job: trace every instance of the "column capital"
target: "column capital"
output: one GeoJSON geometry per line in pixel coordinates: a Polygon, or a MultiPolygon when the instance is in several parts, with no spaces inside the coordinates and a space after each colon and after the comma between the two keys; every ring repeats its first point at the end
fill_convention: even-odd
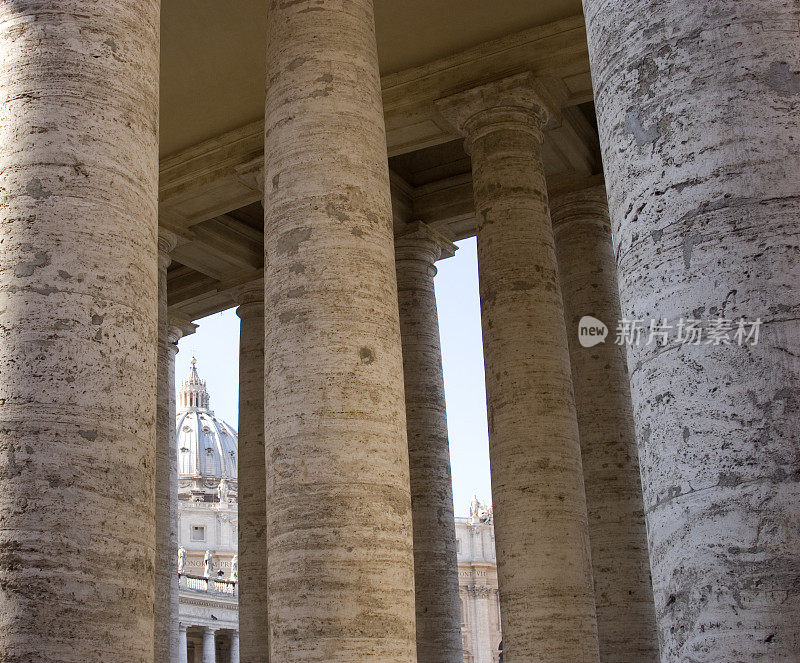
{"type": "Polygon", "coordinates": [[[233,300],[238,304],[237,315],[241,318],[253,314],[259,314],[263,315],[264,301],[264,280],[261,278],[231,289],[229,293],[233,300]]]}
{"type": "Polygon", "coordinates": [[[458,249],[456,245],[439,232],[421,221],[416,221],[406,225],[395,237],[395,259],[397,264],[412,261],[422,261],[428,263],[431,267],[438,260],[452,257],[458,249]]]}
{"type": "Polygon", "coordinates": [[[168,325],[167,334],[169,343],[175,345],[182,338],[195,333],[199,325],[193,323],[189,320],[179,315],[170,313],[168,316],[168,325]]]}
{"type": "Polygon", "coordinates": [[[188,629],[188,625],[187,625],[183,623],[179,623],[179,631],[184,632],[188,629]]]}
{"type": "Polygon", "coordinates": [[[178,242],[178,238],[176,234],[159,226],[158,233],[158,253],[159,267],[162,269],[166,269],[171,261],[170,253],[174,250],[178,242]]]}
{"type": "Polygon", "coordinates": [[[600,219],[604,225],[610,225],[606,191],[605,185],[601,184],[576,190],[572,190],[553,193],[549,197],[549,203],[552,223],[554,228],[563,224],[574,218],[579,217],[584,220],[588,217],[600,219]]]}
{"type": "Polygon", "coordinates": [[[539,79],[529,71],[464,91],[436,101],[436,107],[446,120],[467,138],[467,149],[476,140],[498,129],[509,128],[526,131],[534,135],[541,141],[543,128],[558,117],[558,107],[539,79]]]}

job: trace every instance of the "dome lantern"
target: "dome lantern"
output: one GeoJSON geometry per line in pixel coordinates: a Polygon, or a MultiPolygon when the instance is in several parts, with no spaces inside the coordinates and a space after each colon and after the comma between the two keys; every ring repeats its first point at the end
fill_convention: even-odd
{"type": "Polygon", "coordinates": [[[195,357],[192,357],[190,369],[188,377],[182,382],[178,400],[178,410],[181,411],[195,409],[209,410],[210,400],[205,381],[200,379],[196,367],[197,361],[195,357]]]}

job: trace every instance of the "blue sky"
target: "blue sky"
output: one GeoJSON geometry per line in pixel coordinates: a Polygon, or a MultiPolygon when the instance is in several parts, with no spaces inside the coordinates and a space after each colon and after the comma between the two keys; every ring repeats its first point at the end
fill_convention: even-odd
{"type": "MultiPolygon", "coordinates": [[[[455,257],[437,263],[438,273],[435,280],[442,349],[456,515],[468,515],[469,502],[474,492],[484,502],[490,501],[490,486],[483,364],[478,287],[476,241],[472,238],[458,243],[459,249],[455,257]]],[[[211,397],[211,406],[217,415],[236,428],[238,419],[238,351],[239,319],[233,309],[197,321],[199,327],[195,334],[180,340],[176,363],[176,384],[187,375],[191,358],[196,355],[198,372],[207,382],[211,397]]]]}

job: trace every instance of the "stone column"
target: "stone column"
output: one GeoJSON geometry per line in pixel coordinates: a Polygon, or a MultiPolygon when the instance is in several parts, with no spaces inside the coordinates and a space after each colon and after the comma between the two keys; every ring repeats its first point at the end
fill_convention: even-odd
{"type": "Polygon", "coordinates": [[[230,663],[240,663],[240,636],[238,631],[233,631],[230,636],[231,647],[230,656],[230,663]]]}
{"type": "Polygon", "coordinates": [[[267,602],[266,475],[264,441],[264,288],[263,279],[235,291],[234,297],[239,304],[237,313],[240,318],[239,398],[239,494],[238,513],[239,519],[238,542],[239,568],[239,634],[236,641],[241,640],[244,663],[269,663],[269,649],[267,602]]]}
{"type": "Polygon", "coordinates": [[[465,135],[471,153],[478,225],[477,238],[497,558],[506,663],[540,660],[570,663],[598,661],[596,625],[578,430],[573,399],[568,347],[540,149],[547,112],[531,75],[525,74],[477,88],[439,102],[441,110],[465,135]]]}
{"type": "Polygon", "coordinates": [[[175,359],[178,352],[178,343],[181,338],[192,334],[196,331],[197,325],[170,315],[167,333],[167,379],[169,398],[169,429],[168,433],[169,445],[169,482],[168,491],[170,496],[169,505],[169,552],[168,563],[171,567],[170,606],[169,612],[170,630],[170,661],[180,660],[179,622],[180,604],[179,596],[180,588],[180,579],[177,571],[177,551],[179,547],[178,469],[178,461],[176,421],[175,364],[175,359]]]}
{"type": "Polygon", "coordinates": [[[800,380],[800,263],[797,253],[800,242],[800,154],[796,145],[800,129],[800,8],[782,0],[719,0],[714,3],[584,0],[586,22],[618,266],[622,312],[627,319],[655,320],[670,326],[668,347],[644,341],[627,349],[648,527],[655,599],[663,661],[795,661],[800,647],[800,486],[797,480],[799,438],[797,385],[800,380]],[[698,345],[677,342],[678,325],[688,319],[701,320],[707,334],[698,345]],[[761,321],[759,342],[738,344],[734,335],[740,319],[761,321]],[[731,326],[730,343],[716,343],[707,329],[731,326]]]}
{"type": "Polygon", "coordinates": [[[268,14],[265,170],[265,419],[271,656],[273,663],[317,661],[413,661],[415,657],[414,577],[405,411],[387,155],[371,0],[351,0],[347,4],[301,0],[271,4],[268,14]]]}
{"type": "Polygon", "coordinates": [[[216,663],[216,652],[215,631],[208,627],[203,627],[202,634],[202,663],[216,663]]]}
{"type": "Polygon", "coordinates": [[[404,375],[413,528],[416,608],[417,658],[420,663],[462,663],[461,623],[452,485],[439,331],[434,285],[435,260],[454,255],[456,246],[425,224],[413,223],[395,242],[395,249],[404,375]]]}
{"type": "Polygon", "coordinates": [[[174,660],[177,644],[177,611],[173,611],[177,603],[177,540],[172,521],[173,503],[178,497],[172,493],[173,484],[172,473],[178,469],[172,459],[175,454],[174,434],[175,418],[170,406],[174,400],[174,354],[171,347],[167,308],[167,268],[171,261],[170,252],[176,247],[177,239],[173,233],[160,228],[158,239],[158,353],[155,475],[155,518],[156,540],[154,608],[154,663],[174,660]],[[171,361],[173,381],[170,383],[170,365],[171,361]]]}
{"type": "Polygon", "coordinates": [[[577,191],[565,192],[549,198],[566,319],[586,493],[601,660],[622,663],[653,663],[658,661],[658,646],[637,450],[624,348],[614,342],[614,331],[621,317],[616,270],[604,187],[600,185],[577,191]],[[578,340],[579,321],[585,316],[593,316],[612,329],[605,342],[584,348],[578,340]]]}
{"type": "Polygon", "coordinates": [[[188,663],[188,654],[187,631],[187,626],[183,624],[179,624],[178,654],[177,659],[178,663],[188,663]]]}
{"type": "Polygon", "coordinates": [[[0,618],[0,659],[152,663],[154,650],[154,484],[158,305],[157,252],[159,2],[119,0],[90,4],[68,0],[0,3],[0,237],[0,310],[0,565],[3,579],[0,618]]]}

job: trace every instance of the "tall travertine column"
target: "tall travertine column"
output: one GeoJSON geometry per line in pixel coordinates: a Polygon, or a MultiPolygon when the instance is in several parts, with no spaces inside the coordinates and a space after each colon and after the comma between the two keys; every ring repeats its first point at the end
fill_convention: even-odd
{"type": "Polygon", "coordinates": [[[0,3],[0,235],[4,238],[0,255],[0,563],[0,659],[7,661],[49,661],[91,663],[119,660],[152,663],[154,650],[154,493],[158,294],[157,235],[159,2],[116,0],[99,3],[51,0],[0,3]]]}
{"type": "Polygon", "coordinates": [[[653,663],[658,661],[658,646],[637,450],[624,348],[614,342],[613,331],[621,317],[615,263],[604,187],[600,185],[576,191],[560,193],[549,198],[566,320],[576,407],[579,427],[588,516],[601,661],[620,663],[653,663]],[[578,340],[578,325],[583,316],[592,316],[602,321],[612,330],[605,342],[584,348],[578,340]]]}
{"type": "Polygon", "coordinates": [[[264,440],[264,283],[260,280],[235,291],[234,298],[240,304],[236,312],[240,318],[239,396],[239,424],[238,437],[239,461],[238,544],[239,566],[239,627],[242,662],[247,663],[269,663],[269,646],[267,608],[266,476],[264,440]]]}
{"type": "Polygon", "coordinates": [[[403,360],[413,526],[416,608],[417,656],[418,663],[462,663],[461,621],[451,472],[438,320],[434,287],[435,260],[453,256],[457,247],[434,230],[420,223],[414,223],[395,242],[395,249],[403,360]]]}
{"type": "Polygon", "coordinates": [[[203,627],[202,632],[202,663],[216,663],[216,653],[215,630],[207,627],[203,627]]]}
{"type": "Polygon", "coordinates": [[[271,663],[323,661],[413,661],[415,657],[414,577],[405,411],[387,155],[375,39],[372,0],[355,0],[345,3],[303,0],[271,4],[268,15],[265,169],[265,422],[271,663]]]}
{"type": "Polygon", "coordinates": [[[582,663],[598,660],[596,625],[578,430],[572,391],[569,356],[543,167],[540,152],[547,112],[535,89],[534,78],[526,73],[441,100],[440,109],[466,137],[472,160],[478,227],[477,236],[492,483],[505,660],[511,663],[534,661],[582,663]]]}
{"type": "Polygon", "coordinates": [[[175,361],[178,350],[178,343],[181,338],[193,334],[198,326],[186,320],[170,315],[167,333],[167,379],[169,399],[169,423],[168,438],[170,443],[168,460],[169,464],[169,486],[168,491],[170,496],[169,507],[169,544],[170,556],[167,561],[170,566],[171,577],[169,618],[170,622],[170,661],[180,661],[181,651],[179,628],[179,614],[180,610],[177,553],[179,545],[178,471],[178,454],[175,442],[177,438],[176,423],[175,361]]]}
{"type": "Polygon", "coordinates": [[[177,471],[177,464],[172,459],[175,454],[174,434],[175,424],[174,410],[170,408],[174,392],[174,354],[170,340],[167,306],[167,268],[171,262],[170,253],[176,246],[177,238],[173,233],[159,229],[158,242],[158,359],[156,427],[155,486],[155,517],[156,539],[154,607],[154,662],[173,661],[177,648],[177,611],[173,612],[178,600],[177,573],[177,533],[173,527],[173,504],[177,499],[177,491],[172,495],[173,484],[172,473],[177,471]],[[172,363],[172,382],[170,382],[170,363],[172,363]]]}
{"type": "Polygon", "coordinates": [[[656,607],[663,661],[796,661],[800,647],[800,487],[797,477],[799,436],[797,387],[800,376],[800,261],[798,257],[800,202],[800,50],[798,5],[782,0],[718,0],[713,3],[585,0],[584,5],[618,266],[622,311],[626,318],[671,324],[669,347],[643,342],[628,348],[634,415],[640,451],[656,607]],[[715,343],[710,333],[697,345],[676,341],[681,318],[700,320],[719,329],[732,321],[731,344],[715,343]],[[734,339],[738,319],[762,320],[759,343],[739,345],[734,339]]]}

